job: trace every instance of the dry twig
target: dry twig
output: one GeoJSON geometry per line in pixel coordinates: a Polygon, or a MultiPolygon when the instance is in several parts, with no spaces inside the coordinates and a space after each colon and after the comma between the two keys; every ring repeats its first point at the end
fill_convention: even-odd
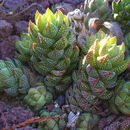
{"type": "Polygon", "coordinates": [[[35,123],[44,122],[45,121],[54,119],[59,118],[64,118],[65,117],[65,113],[64,115],[59,116],[61,115],[53,116],[43,117],[39,118],[41,117],[34,117],[23,122],[19,124],[15,125],[14,125],[10,128],[8,129],[4,128],[1,130],[16,130],[14,129],[24,127],[30,124],[35,123]]]}

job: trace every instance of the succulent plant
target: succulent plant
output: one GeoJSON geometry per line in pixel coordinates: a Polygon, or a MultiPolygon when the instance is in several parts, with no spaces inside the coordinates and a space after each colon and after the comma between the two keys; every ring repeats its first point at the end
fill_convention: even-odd
{"type": "Polygon", "coordinates": [[[96,130],[97,128],[97,126],[96,126],[99,120],[99,117],[96,115],[89,113],[82,113],[79,117],[76,124],[76,130],[86,130],[84,129],[89,130],[96,130]]]}
{"type": "Polygon", "coordinates": [[[115,103],[118,108],[123,114],[130,115],[130,81],[123,84],[123,85],[118,88],[116,97],[115,98],[115,103]]]}
{"type": "Polygon", "coordinates": [[[73,42],[80,47],[81,44],[85,44],[86,40],[86,34],[87,34],[84,22],[85,18],[85,16],[84,12],[83,12],[79,9],[75,9],[74,11],[70,12],[67,14],[70,24],[70,29],[71,31],[74,35],[74,41],[73,42]]]}
{"type": "Polygon", "coordinates": [[[129,33],[130,23],[130,16],[129,18],[130,14],[130,1],[128,0],[120,0],[112,2],[112,6],[113,16],[115,20],[119,22],[122,27],[123,31],[126,32],[128,31],[129,33]]]}
{"type": "Polygon", "coordinates": [[[71,110],[71,111],[75,112],[78,111],[83,112],[81,111],[90,112],[94,113],[95,111],[99,111],[96,109],[100,109],[99,106],[101,103],[101,101],[93,94],[92,93],[90,89],[88,88],[87,79],[85,76],[86,76],[84,72],[80,69],[78,72],[74,72],[73,75],[74,85],[69,88],[66,92],[66,104],[68,104],[71,110]]]}
{"type": "Polygon", "coordinates": [[[129,95],[130,91],[130,81],[126,82],[124,81],[120,81],[116,87],[115,90],[115,94],[111,100],[110,101],[110,105],[114,113],[115,111],[115,114],[119,114],[119,111],[126,115],[130,115],[130,105],[129,107],[130,101],[130,93],[129,95]]]}
{"type": "Polygon", "coordinates": [[[73,75],[74,85],[67,90],[66,95],[66,103],[73,107],[74,106],[78,107],[76,109],[81,111],[85,111],[92,112],[96,108],[102,103],[100,99],[104,100],[108,100],[112,97],[113,93],[113,88],[116,86],[117,82],[117,76],[126,69],[128,65],[128,61],[124,60],[124,56],[125,46],[123,42],[121,45],[116,45],[116,37],[112,37],[108,36],[99,41],[95,40],[94,44],[92,44],[86,55],[83,57],[80,63],[79,69],[78,71],[73,73],[73,75]]]}
{"type": "Polygon", "coordinates": [[[33,42],[34,42],[33,47],[33,55],[31,58],[33,65],[37,72],[46,76],[45,80],[45,84],[50,88],[54,88],[58,91],[62,91],[66,90],[69,83],[71,83],[71,75],[73,71],[77,64],[79,53],[79,48],[76,46],[72,45],[72,36],[69,32],[69,22],[67,16],[63,15],[61,11],[59,10],[54,14],[52,13],[50,9],[47,9],[46,13],[43,15],[36,11],[35,20],[36,25],[31,22],[29,22],[29,26],[28,31],[33,42]]]}
{"type": "MultiPolygon", "coordinates": [[[[49,120],[39,123],[39,130],[44,130],[42,129],[47,130],[63,130],[65,128],[66,122],[64,118],[63,119],[61,118],[56,118],[58,119],[53,119],[49,120]]],[[[53,116],[57,116],[62,115],[64,114],[60,108],[58,107],[59,108],[54,108],[51,112],[47,110],[42,110],[41,113],[41,117],[53,116]]]]}
{"type": "Polygon", "coordinates": [[[84,24],[85,14],[81,11],[79,9],[75,9],[74,11],[68,13],[67,15],[70,22],[71,23],[70,28],[75,35],[79,35],[79,33],[81,33],[83,29],[84,24]]]}
{"type": "Polygon", "coordinates": [[[103,22],[104,22],[109,19],[111,18],[111,11],[108,7],[108,4],[106,0],[86,0],[84,6],[84,11],[86,15],[85,20],[85,25],[87,29],[88,29],[90,33],[96,33],[102,26],[103,22]]]}
{"type": "Polygon", "coordinates": [[[100,18],[94,17],[95,18],[90,18],[88,23],[89,29],[89,31],[86,30],[85,25],[85,19],[86,17],[84,13],[78,9],[77,9],[73,11],[68,13],[67,15],[71,24],[70,26],[70,30],[75,34],[75,38],[74,42],[82,49],[83,53],[85,53],[86,54],[89,48],[92,43],[90,45],[90,41],[88,40],[92,39],[92,41],[97,38],[98,38],[102,39],[101,38],[105,37],[106,34],[110,34],[117,37],[117,43],[122,43],[123,35],[122,31],[119,25],[115,22],[104,22],[100,23],[100,18]],[[97,25],[100,24],[100,27],[97,25]],[[87,45],[86,43],[87,40],[87,45]]]}
{"type": "Polygon", "coordinates": [[[36,111],[41,109],[46,103],[51,103],[52,101],[52,95],[46,88],[43,84],[44,83],[38,83],[32,88],[30,88],[28,94],[24,97],[24,101],[31,107],[35,110],[36,110],[36,111]]]}
{"type": "MultiPolygon", "coordinates": [[[[95,40],[94,44],[91,46],[86,56],[84,57],[83,62],[84,65],[89,65],[89,64],[93,66],[96,69],[101,70],[112,71],[116,73],[116,75],[120,74],[121,73],[126,69],[128,64],[128,60],[124,60],[125,44],[123,43],[120,45],[115,44],[117,43],[117,38],[115,37],[108,36],[103,39],[99,41],[97,40],[95,40]]],[[[101,73],[103,72],[100,72],[101,76],[102,75],[101,73]]]]}
{"type": "Polygon", "coordinates": [[[13,96],[17,96],[19,94],[26,94],[28,91],[30,87],[30,82],[29,80],[31,75],[29,75],[29,70],[23,66],[22,65],[18,60],[14,60],[14,61],[8,58],[5,60],[0,60],[0,86],[1,90],[4,90],[8,95],[13,96]]]}
{"type": "Polygon", "coordinates": [[[108,89],[115,87],[116,83],[116,76],[123,72],[127,68],[128,64],[128,60],[124,60],[124,58],[125,46],[123,42],[121,45],[116,45],[117,40],[116,37],[109,37],[109,36],[99,41],[97,40],[95,40],[94,44],[91,46],[86,56],[84,56],[82,63],[83,66],[85,66],[85,70],[88,76],[88,81],[91,87],[91,89],[95,95],[102,99],[108,99],[112,96],[112,92],[108,89]]]}
{"type": "Polygon", "coordinates": [[[98,116],[94,114],[88,113],[84,113],[78,114],[77,112],[76,116],[73,112],[70,112],[68,116],[68,120],[67,127],[72,129],[79,130],[96,130],[97,129],[97,125],[99,120],[99,116],[98,116]]]}
{"type": "Polygon", "coordinates": [[[96,10],[98,8],[102,6],[102,5],[107,3],[106,0],[85,0],[84,6],[84,10],[87,12],[92,12],[96,10]]]}
{"type": "Polygon", "coordinates": [[[100,29],[105,27],[105,28],[109,29],[110,33],[115,34],[117,34],[113,36],[118,36],[121,31],[119,25],[118,27],[116,22],[116,25],[115,22],[111,21],[113,20],[112,9],[110,8],[109,7],[112,2],[113,1],[113,4],[115,1],[115,3],[120,1],[120,0],[86,0],[84,6],[85,4],[84,10],[86,15],[87,15],[85,19],[85,23],[86,27],[89,31],[89,33],[95,34],[100,29]],[[108,23],[109,20],[109,25],[105,23],[104,25],[104,22],[107,22],[108,23]],[[114,25],[114,26],[111,27],[112,26],[110,25],[114,25]],[[110,30],[110,27],[112,28],[110,30]]]}
{"type": "Polygon", "coordinates": [[[20,61],[25,63],[30,61],[30,59],[32,55],[32,44],[33,44],[28,34],[22,34],[21,36],[21,40],[17,40],[17,42],[15,44],[16,49],[17,53],[16,51],[16,56],[20,61]]]}

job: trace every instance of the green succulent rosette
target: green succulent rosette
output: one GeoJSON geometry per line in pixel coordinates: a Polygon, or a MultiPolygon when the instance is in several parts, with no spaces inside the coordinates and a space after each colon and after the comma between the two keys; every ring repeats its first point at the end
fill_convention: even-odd
{"type": "MultiPolygon", "coordinates": [[[[49,120],[39,123],[39,130],[64,130],[64,129],[66,125],[66,116],[65,118],[61,119],[63,118],[58,118],[49,120]]],[[[41,113],[41,117],[54,116],[62,116],[64,114],[60,108],[54,108],[51,112],[47,110],[42,110],[41,113]]]]}
{"type": "Polygon", "coordinates": [[[32,88],[30,88],[28,94],[24,97],[24,101],[31,107],[36,111],[41,109],[44,105],[52,102],[53,101],[52,96],[52,95],[46,88],[43,84],[44,83],[38,83],[32,88]]]}
{"type": "Polygon", "coordinates": [[[128,60],[125,60],[124,57],[125,48],[125,44],[123,43],[120,45],[116,45],[117,41],[116,37],[109,37],[109,36],[99,41],[97,40],[95,40],[94,44],[91,46],[87,54],[84,58],[82,63],[84,64],[82,65],[89,65],[89,64],[93,66],[95,69],[102,70],[111,71],[115,72],[116,75],[118,75],[123,72],[127,68],[128,64],[128,60]]]}
{"type": "Polygon", "coordinates": [[[23,34],[21,35],[21,39],[17,41],[16,41],[15,45],[16,49],[16,54],[17,60],[18,58],[21,62],[25,63],[28,63],[29,62],[32,55],[32,48],[33,42],[31,40],[29,35],[25,33],[26,34],[23,34]]]}
{"type": "Polygon", "coordinates": [[[114,88],[116,87],[117,83],[117,76],[121,73],[127,68],[128,64],[128,60],[125,60],[124,57],[125,48],[125,44],[123,42],[120,46],[116,44],[117,40],[116,37],[108,36],[104,38],[99,40],[96,39],[94,43],[91,46],[86,55],[81,58],[78,71],[74,72],[72,77],[74,81],[73,86],[72,86],[67,90],[66,95],[66,102],[70,107],[72,111],[83,111],[90,112],[94,113],[97,109],[98,108],[100,108],[102,103],[103,103],[103,100],[110,100],[114,94],[114,88]]]}
{"type": "Polygon", "coordinates": [[[8,58],[5,60],[0,60],[0,89],[6,93],[7,95],[12,96],[17,96],[19,94],[25,95],[28,91],[30,87],[30,83],[29,70],[23,66],[22,65],[18,60],[14,60],[14,61],[8,58]]]}
{"type": "Polygon", "coordinates": [[[130,23],[130,1],[128,0],[119,0],[116,2],[117,1],[112,2],[112,6],[113,16],[115,20],[119,22],[122,27],[122,28],[126,33],[128,31],[129,33],[130,23]]]}
{"type": "Polygon", "coordinates": [[[109,37],[109,36],[99,41],[97,40],[95,40],[94,44],[91,46],[86,56],[85,55],[82,61],[82,64],[88,76],[88,81],[94,94],[98,96],[99,98],[104,99],[108,99],[112,96],[112,91],[109,91],[109,89],[114,88],[116,84],[117,76],[124,71],[125,71],[128,65],[128,60],[125,60],[124,58],[125,46],[123,42],[121,45],[117,45],[116,43],[117,41],[116,37],[109,37]],[[108,96],[109,98],[107,98],[108,96]]]}
{"type": "Polygon", "coordinates": [[[78,71],[73,73],[73,78],[74,82],[73,86],[68,89],[66,93],[66,104],[67,104],[71,107],[72,111],[78,110],[79,111],[83,111],[92,112],[92,114],[95,110],[95,108],[97,108],[101,106],[103,100],[110,100],[114,93],[114,88],[116,87],[117,83],[117,76],[121,73],[127,68],[128,64],[128,60],[125,60],[124,58],[125,46],[123,42],[121,45],[117,45],[116,42],[117,41],[116,37],[108,36],[99,41],[95,40],[94,44],[92,44],[86,55],[81,58],[80,65],[78,71]]]}
{"type": "Polygon", "coordinates": [[[29,26],[28,31],[31,38],[33,42],[33,54],[31,58],[31,61],[35,70],[41,74],[46,76],[45,81],[45,83],[48,87],[53,88],[60,92],[66,90],[67,87],[70,82],[71,84],[71,75],[73,71],[77,65],[79,53],[79,48],[76,46],[72,45],[72,42],[73,38],[69,31],[69,22],[67,16],[65,15],[59,10],[54,14],[52,13],[50,9],[47,9],[46,13],[42,15],[38,12],[36,12],[35,19],[35,25],[31,22],[29,22],[29,26]]]}
{"type": "Polygon", "coordinates": [[[89,113],[82,113],[79,117],[76,123],[76,130],[96,130],[98,128],[97,125],[100,118],[99,117],[99,116],[89,113]]]}
{"type": "Polygon", "coordinates": [[[124,82],[124,83],[119,85],[119,86],[116,90],[116,94],[117,92],[115,99],[115,104],[120,112],[124,113],[122,114],[130,115],[130,81],[126,82],[124,82]]]}

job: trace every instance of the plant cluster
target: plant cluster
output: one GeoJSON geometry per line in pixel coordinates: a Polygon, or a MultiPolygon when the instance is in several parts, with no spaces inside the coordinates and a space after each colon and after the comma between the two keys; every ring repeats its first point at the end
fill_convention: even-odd
{"type": "Polygon", "coordinates": [[[8,59],[0,61],[0,90],[5,92],[10,96],[22,95],[26,104],[39,113],[43,117],[54,115],[61,115],[66,113],[65,119],[52,119],[52,120],[39,123],[39,130],[62,130],[66,127],[78,130],[96,130],[101,129],[105,130],[114,128],[115,129],[122,128],[124,125],[125,130],[129,129],[130,127],[127,122],[126,125],[123,120],[125,116],[129,121],[130,111],[130,81],[121,80],[119,76],[126,70],[130,62],[128,57],[130,57],[129,50],[130,52],[130,36],[127,29],[129,26],[130,21],[129,17],[130,11],[130,0],[125,0],[113,1],[111,9],[108,6],[108,2],[105,0],[86,0],[85,2],[84,11],[76,10],[65,15],[59,10],[54,13],[49,9],[47,9],[45,14],[42,14],[37,11],[35,17],[35,23],[29,21],[28,34],[21,34],[21,40],[16,42],[16,56],[18,60],[14,60],[8,59]],[[61,109],[61,104],[54,102],[58,95],[65,94],[65,102],[63,108],[65,109],[61,109]],[[121,116],[120,118],[116,117],[102,126],[101,122],[113,113],[121,116]],[[50,109],[42,109],[50,103],[56,104],[50,109]],[[31,83],[39,74],[44,80],[37,79],[35,84],[31,83]],[[35,71],[35,76],[31,73],[35,71]],[[22,66],[22,63],[27,66],[22,66]],[[116,31],[114,26],[118,29],[116,31]],[[123,40],[123,34],[125,38],[123,40]]]}

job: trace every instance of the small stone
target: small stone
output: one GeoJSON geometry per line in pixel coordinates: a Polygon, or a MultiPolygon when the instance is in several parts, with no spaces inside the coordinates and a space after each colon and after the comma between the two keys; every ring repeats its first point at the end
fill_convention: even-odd
{"type": "Polygon", "coordinates": [[[12,24],[7,22],[6,20],[0,20],[0,41],[2,39],[6,39],[8,36],[12,34],[13,28],[12,24]]]}
{"type": "Polygon", "coordinates": [[[42,1],[38,1],[38,4],[42,5],[43,8],[48,8],[50,5],[49,1],[41,0],[42,1]]]}
{"type": "Polygon", "coordinates": [[[63,105],[65,101],[65,97],[61,95],[62,96],[60,96],[56,99],[56,103],[60,106],[62,106],[63,105]]]}
{"type": "Polygon", "coordinates": [[[26,0],[7,0],[6,2],[5,0],[4,6],[7,10],[8,8],[8,11],[17,12],[18,9],[19,11],[19,9],[24,7],[24,6],[28,5],[28,1],[26,0]]]}
{"type": "Polygon", "coordinates": [[[15,23],[15,27],[16,31],[17,34],[26,33],[27,31],[28,26],[28,22],[24,21],[19,21],[15,23]]]}
{"type": "Polygon", "coordinates": [[[14,58],[15,54],[15,43],[17,39],[18,41],[19,37],[15,35],[12,36],[9,36],[7,39],[0,42],[0,58],[4,59],[4,58],[8,57],[9,58],[14,58]]]}

